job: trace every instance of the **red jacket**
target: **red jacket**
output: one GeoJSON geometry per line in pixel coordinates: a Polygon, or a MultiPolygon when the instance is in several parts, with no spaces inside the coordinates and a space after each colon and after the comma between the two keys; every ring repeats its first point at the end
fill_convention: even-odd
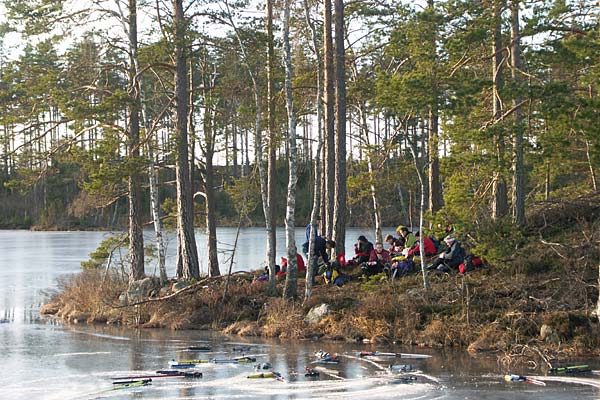
{"type": "Polygon", "coordinates": [[[370,259],[368,260],[372,262],[375,261],[380,261],[380,263],[384,264],[391,263],[391,259],[390,255],[388,251],[384,249],[379,254],[376,249],[373,249],[370,254],[370,259]]]}
{"type": "MultiPolygon", "coordinates": [[[[425,250],[425,255],[427,256],[436,254],[436,250],[434,242],[428,237],[427,236],[423,238],[425,250]]],[[[416,255],[420,255],[420,245],[419,247],[420,242],[418,240],[416,246],[409,250],[408,255],[409,256],[416,255]]]]}
{"type": "MultiPolygon", "coordinates": [[[[306,270],[305,264],[303,258],[300,253],[296,253],[297,261],[297,271],[298,273],[303,272],[307,271],[306,270]]],[[[287,259],[283,257],[281,257],[282,271],[280,271],[280,273],[284,273],[287,269],[287,259]]]]}

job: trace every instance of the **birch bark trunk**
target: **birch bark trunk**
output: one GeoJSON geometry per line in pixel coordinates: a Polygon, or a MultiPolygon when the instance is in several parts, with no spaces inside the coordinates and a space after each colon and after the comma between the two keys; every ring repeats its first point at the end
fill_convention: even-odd
{"type": "Polygon", "coordinates": [[[297,266],[295,236],[295,197],[297,181],[297,154],[296,131],[296,124],[292,88],[292,82],[293,68],[290,41],[290,6],[291,0],[285,0],[284,7],[283,35],[284,53],[286,105],[288,121],[289,165],[289,171],[286,212],[286,244],[288,264],[287,269],[286,280],[284,288],[283,297],[289,300],[297,296],[297,266]]]}
{"type": "Polygon", "coordinates": [[[317,265],[317,258],[314,256],[315,252],[315,245],[317,217],[320,210],[321,196],[321,164],[320,162],[323,143],[322,122],[323,108],[322,98],[323,94],[323,83],[322,79],[323,73],[323,66],[319,50],[317,30],[310,16],[310,10],[308,0],[304,0],[304,8],[306,21],[311,33],[311,38],[317,62],[317,90],[316,101],[317,135],[317,147],[315,155],[314,180],[314,187],[313,202],[310,221],[311,227],[309,239],[309,245],[306,276],[306,283],[304,301],[308,300],[311,296],[314,282],[313,279],[317,265]]]}
{"type": "Polygon", "coordinates": [[[270,226],[266,226],[267,234],[267,263],[269,270],[269,291],[274,294],[276,282],[275,270],[276,258],[275,252],[276,248],[276,225],[275,206],[276,200],[275,191],[276,169],[276,146],[275,119],[274,68],[273,21],[273,0],[267,0],[267,39],[268,43],[267,62],[267,92],[268,150],[268,166],[267,189],[267,196],[270,226]]]}

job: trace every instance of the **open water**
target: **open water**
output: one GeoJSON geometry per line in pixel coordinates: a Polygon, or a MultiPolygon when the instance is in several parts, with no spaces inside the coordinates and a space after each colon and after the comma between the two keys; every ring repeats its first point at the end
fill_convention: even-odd
{"type": "MultiPolygon", "coordinates": [[[[600,376],[595,374],[547,382],[547,386],[503,382],[503,375],[508,372],[499,367],[493,357],[474,359],[459,351],[443,352],[430,349],[386,347],[362,344],[323,343],[314,341],[283,341],[242,338],[198,331],[135,330],[104,326],[64,326],[54,320],[40,317],[39,309],[60,277],[78,272],[80,264],[108,233],[104,232],[52,232],[0,231],[0,389],[0,399],[302,399],[306,398],[369,399],[600,399],[600,376]],[[200,379],[161,378],[144,387],[112,390],[112,377],[150,373],[167,368],[169,360],[187,358],[229,358],[244,354],[254,355],[258,362],[270,362],[285,380],[245,378],[254,372],[253,364],[201,364],[198,369],[205,375],[200,379]],[[323,365],[318,378],[304,377],[304,366],[315,367],[313,353],[320,349],[340,354],[340,365],[323,365]],[[357,350],[384,351],[429,354],[432,358],[421,360],[381,357],[366,360],[356,357],[357,350]],[[387,368],[391,364],[411,364],[417,372],[409,375],[417,378],[409,383],[387,368]],[[184,351],[190,345],[209,345],[210,354],[184,351]]],[[[242,231],[233,270],[248,270],[262,267],[252,262],[264,258],[265,239],[261,229],[251,228],[242,231]]],[[[233,243],[236,229],[222,228],[218,233],[221,244],[233,243]]],[[[585,362],[599,370],[599,360],[571,360],[576,363],[585,362]]],[[[349,242],[363,232],[352,228],[348,234],[349,242]]],[[[284,243],[281,230],[277,254],[283,255],[284,243]]],[[[296,236],[300,245],[304,240],[304,229],[299,229],[296,236]]],[[[198,235],[199,248],[203,247],[204,237],[198,235]]],[[[171,240],[169,254],[175,251],[175,242],[171,240]]],[[[222,253],[222,262],[230,257],[222,253]]],[[[512,373],[528,373],[521,370],[512,373]]]]}

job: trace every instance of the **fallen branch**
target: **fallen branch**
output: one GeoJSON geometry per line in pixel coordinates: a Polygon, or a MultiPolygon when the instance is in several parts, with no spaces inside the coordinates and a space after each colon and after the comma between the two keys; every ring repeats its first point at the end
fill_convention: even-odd
{"type": "MultiPolygon", "coordinates": [[[[216,276],[214,277],[207,277],[184,288],[178,291],[162,297],[156,298],[150,298],[133,303],[128,304],[124,305],[114,306],[116,309],[136,306],[147,303],[164,301],[178,296],[183,293],[186,293],[199,288],[207,288],[207,285],[201,286],[205,283],[222,279],[227,276],[216,276]]],[[[231,274],[233,275],[240,274],[245,274],[249,272],[245,271],[239,271],[231,274]]]]}

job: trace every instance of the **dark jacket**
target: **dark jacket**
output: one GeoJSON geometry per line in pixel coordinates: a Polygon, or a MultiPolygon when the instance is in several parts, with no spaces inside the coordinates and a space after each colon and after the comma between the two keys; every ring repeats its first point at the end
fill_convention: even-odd
{"type": "Polygon", "coordinates": [[[323,260],[325,263],[329,262],[329,257],[327,253],[326,245],[326,241],[323,237],[319,236],[315,236],[315,256],[321,256],[323,260]]]}
{"type": "Polygon", "coordinates": [[[446,264],[453,266],[457,266],[461,264],[464,260],[465,255],[466,253],[464,249],[458,241],[454,241],[450,247],[449,246],[443,254],[442,252],[442,257],[446,264]]]}
{"type": "Polygon", "coordinates": [[[363,243],[359,242],[359,244],[355,249],[355,255],[358,257],[365,257],[369,258],[371,253],[374,249],[374,247],[372,243],[368,241],[363,243]]]}

